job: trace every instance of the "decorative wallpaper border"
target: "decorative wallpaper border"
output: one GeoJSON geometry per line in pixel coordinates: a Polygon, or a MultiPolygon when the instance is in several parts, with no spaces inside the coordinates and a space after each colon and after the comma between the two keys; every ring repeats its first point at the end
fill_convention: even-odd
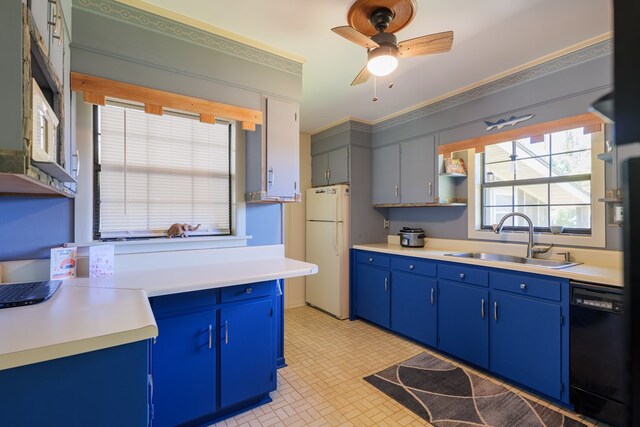
{"type": "Polygon", "coordinates": [[[343,132],[353,130],[368,133],[373,133],[373,125],[365,123],[354,120],[348,120],[337,125],[314,134],[311,137],[312,143],[329,137],[337,134],[343,132]]]}
{"type": "Polygon", "coordinates": [[[612,54],[614,45],[613,38],[603,41],[537,65],[467,91],[399,115],[374,124],[373,129],[374,133],[379,131],[450,108],[499,91],[506,88],[528,81],[601,57],[612,54]]]}
{"type": "Polygon", "coordinates": [[[176,38],[214,50],[299,76],[302,76],[302,64],[262,50],[175,21],[110,0],[73,0],[73,7],[85,11],[97,14],[176,38]]]}

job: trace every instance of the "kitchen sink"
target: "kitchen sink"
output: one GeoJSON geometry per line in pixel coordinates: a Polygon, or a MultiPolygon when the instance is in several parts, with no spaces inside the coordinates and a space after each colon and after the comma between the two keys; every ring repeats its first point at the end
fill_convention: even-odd
{"type": "Polygon", "coordinates": [[[581,264],[581,263],[563,261],[561,260],[554,260],[530,258],[481,252],[466,252],[462,253],[448,253],[444,255],[461,258],[466,258],[500,262],[506,262],[531,265],[554,269],[559,269],[566,268],[581,264]]]}

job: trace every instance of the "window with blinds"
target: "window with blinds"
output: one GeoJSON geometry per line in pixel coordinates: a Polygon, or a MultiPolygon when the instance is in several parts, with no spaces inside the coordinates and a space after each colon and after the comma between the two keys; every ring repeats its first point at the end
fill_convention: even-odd
{"type": "Polygon", "coordinates": [[[140,107],[116,104],[97,107],[95,155],[95,183],[94,196],[96,200],[94,230],[96,239],[148,237],[164,235],[172,223],[201,224],[197,235],[229,235],[231,228],[231,181],[230,166],[231,144],[231,125],[223,123],[207,124],[199,122],[198,118],[180,114],[165,113],[161,116],[145,113],[140,107]]]}

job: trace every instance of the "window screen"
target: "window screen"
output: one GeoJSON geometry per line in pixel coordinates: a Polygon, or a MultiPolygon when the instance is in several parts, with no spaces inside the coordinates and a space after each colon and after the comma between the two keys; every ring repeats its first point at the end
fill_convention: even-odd
{"type": "Polygon", "coordinates": [[[162,116],[147,114],[138,107],[116,104],[98,107],[96,154],[96,205],[97,221],[96,238],[143,237],[163,235],[172,223],[202,224],[196,234],[217,235],[230,234],[231,225],[230,124],[217,123],[213,125],[199,122],[198,118],[186,115],[166,113],[162,116]]]}

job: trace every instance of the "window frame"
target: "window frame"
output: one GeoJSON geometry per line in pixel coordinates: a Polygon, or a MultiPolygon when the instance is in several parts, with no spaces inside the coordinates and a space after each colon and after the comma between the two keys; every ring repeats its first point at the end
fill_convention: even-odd
{"type": "MultiPolygon", "coordinates": [[[[536,233],[535,241],[539,243],[548,243],[560,246],[568,246],[602,248],[606,247],[606,208],[604,203],[597,201],[605,196],[605,167],[604,162],[596,157],[604,152],[605,138],[611,138],[611,130],[610,126],[605,125],[601,131],[592,133],[591,163],[592,167],[591,187],[592,227],[591,235],[562,233],[557,235],[550,233],[536,233]]],[[[482,178],[480,164],[480,153],[476,153],[476,146],[458,148],[468,150],[468,176],[467,195],[468,199],[467,232],[467,238],[473,240],[516,243],[526,243],[528,239],[528,232],[515,231],[496,234],[491,230],[481,229],[481,203],[480,184],[482,178]]],[[[441,151],[451,152],[456,150],[442,146],[441,151]]],[[[518,135],[519,139],[526,135],[518,135]]]]}
{"type": "MultiPolygon", "coordinates": [[[[93,139],[92,143],[93,153],[93,161],[92,168],[93,180],[92,203],[93,219],[92,236],[95,241],[130,241],[156,239],[165,239],[167,234],[105,237],[101,237],[100,226],[100,174],[101,170],[100,157],[100,105],[92,105],[93,131],[93,139]]],[[[233,196],[234,186],[234,168],[233,163],[234,139],[234,122],[225,120],[217,120],[217,122],[222,122],[228,126],[228,157],[227,161],[228,169],[228,201],[229,230],[225,233],[197,233],[197,236],[202,236],[220,238],[234,235],[234,200],[233,196]]],[[[109,104],[132,109],[139,109],[144,110],[144,106],[142,106],[130,101],[114,100],[108,100],[109,104]]],[[[194,120],[198,120],[198,116],[187,112],[169,110],[165,110],[164,114],[193,118],[194,120]]]]}
{"type": "MultiPolygon", "coordinates": [[[[480,176],[482,177],[480,185],[480,229],[493,231],[492,224],[485,224],[485,189],[490,188],[510,188],[515,192],[515,187],[540,184],[541,185],[548,185],[547,192],[547,203],[535,205],[528,204],[514,204],[515,197],[512,193],[511,211],[515,212],[515,208],[540,207],[546,207],[549,226],[543,227],[534,225],[534,233],[550,233],[551,219],[551,206],[561,206],[561,204],[551,204],[551,191],[550,184],[592,181],[592,172],[585,174],[553,176],[551,166],[554,157],[563,155],[593,150],[594,142],[591,137],[591,146],[587,149],[574,150],[554,153],[552,147],[553,142],[552,137],[553,133],[549,133],[550,138],[549,153],[527,157],[521,160],[549,158],[550,162],[549,171],[550,175],[546,177],[523,179],[514,179],[506,181],[500,181],[486,182],[486,153],[480,153],[480,176]]],[[[593,227],[593,199],[588,205],[591,215],[590,228],[576,228],[564,227],[564,233],[578,235],[591,235],[593,227]]],[[[517,158],[517,146],[518,140],[507,140],[502,143],[511,142],[511,160],[491,163],[494,164],[512,162],[517,158]]],[[[512,226],[504,224],[503,231],[528,231],[528,226],[512,226]]],[[[568,206],[586,205],[588,204],[569,204],[568,206]]],[[[487,207],[502,207],[491,205],[487,207]]]]}

